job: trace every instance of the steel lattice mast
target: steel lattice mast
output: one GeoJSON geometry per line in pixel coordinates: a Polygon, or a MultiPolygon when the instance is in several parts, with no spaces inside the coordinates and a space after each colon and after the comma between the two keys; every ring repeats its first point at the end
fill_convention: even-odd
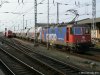
{"type": "Polygon", "coordinates": [[[92,39],[96,37],[96,30],[95,32],[96,28],[96,21],[95,23],[96,15],[96,0],[92,0],[92,16],[93,22],[91,27],[92,31],[92,39]]]}
{"type": "MultiPolygon", "coordinates": [[[[48,22],[47,27],[49,28],[49,14],[50,16],[49,9],[49,0],[48,0],[47,9],[47,13],[48,11],[47,16],[47,24],[48,22]]],[[[49,51],[49,30],[48,28],[47,30],[47,35],[48,33],[47,42],[47,48],[49,51]]]]}
{"type": "Polygon", "coordinates": [[[36,42],[36,30],[37,18],[37,0],[34,0],[34,20],[35,22],[34,27],[35,31],[34,40],[34,46],[36,42]]]}

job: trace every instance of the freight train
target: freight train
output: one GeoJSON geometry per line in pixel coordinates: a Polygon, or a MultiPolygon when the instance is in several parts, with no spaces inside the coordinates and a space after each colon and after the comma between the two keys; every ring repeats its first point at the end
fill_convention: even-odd
{"type": "Polygon", "coordinates": [[[66,25],[51,26],[49,27],[39,27],[36,29],[36,33],[34,33],[34,28],[30,28],[26,30],[19,32],[21,33],[16,33],[16,36],[19,37],[31,40],[35,40],[34,39],[36,35],[36,39],[38,40],[39,43],[41,41],[43,43],[49,42],[50,45],[53,45],[66,48],[68,50],[75,51],[73,52],[78,52],[85,48],[89,48],[94,45],[91,43],[91,30],[89,26],[87,25],[80,25],[72,24],[68,24],[66,25]]]}

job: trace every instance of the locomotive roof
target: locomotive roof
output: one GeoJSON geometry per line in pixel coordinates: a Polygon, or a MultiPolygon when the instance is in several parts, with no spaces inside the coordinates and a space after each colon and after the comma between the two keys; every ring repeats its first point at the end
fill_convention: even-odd
{"type": "MultiPolygon", "coordinates": [[[[80,20],[77,21],[78,26],[79,25],[90,25],[92,23],[92,19],[88,18],[80,20]]],[[[53,23],[49,24],[49,27],[54,26],[58,26],[62,25],[63,26],[64,25],[65,26],[70,24],[74,24],[74,22],[65,23],[63,22],[59,24],[53,23]]],[[[47,27],[48,24],[46,23],[37,23],[37,25],[35,26],[40,27],[47,27]]],[[[100,23],[100,17],[98,18],[96,18],[95,21],[96,23],[100,23]]]]}
{"type": "MultiPolygon", "coordinates": [[[[92,20],[94,19],[88,18],[86,19],[85,19],[77,21],[79,25],[80,24],[90,24],[94,21],[92,20]]],[[[99,17],[95,19],[96,24],[97,23],[100,23],[100,17],[99,17]]]]}
{"type": "MultiPolygon", "coordinates": [[[[89,25],[79,24],[64,24],[60,25],[57,25],[53,26],[55,25],[49,26],[49,29],[51,27],[82,27],[80,26],[85,27],[83,26],[88,27],[89,27],[89,25]]],[[[42,27],[44,28],[48,28],[48,27],[42,27]]]]}

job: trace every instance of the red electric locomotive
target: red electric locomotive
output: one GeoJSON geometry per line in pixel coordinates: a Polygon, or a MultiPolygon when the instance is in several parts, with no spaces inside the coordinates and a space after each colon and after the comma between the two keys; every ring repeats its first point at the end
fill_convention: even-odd
{"type": "Polygon", "coordinates": [[[77,51],[81,50],[79,51],[83,50],[84,50],[84,51],[92,46],[91,39],[91,31],[89,26],[85,25],[70,25],[68,26],[67,27],[67,32],[66,37],[67,37],[66,41],[72,50],[79,50],[77,51]]]}
{"type": "Polygon", "coordinates": [[[73,24],[69,24],[67,25],[61,25],[53,27],[48,28],[49,31],[49,33],[47,32],[47,28],[44,28],[42,32],[42,40],[43,42],[47,42],[49,39],[49,43],[53,43],[52,44],[57,46],[64,47],[72,51],[79,52],[83,51],[81,50],[85,51],[86,49],[83,48],[90,48],[92,46],[91,39],[91,31],[89,26],[87,25],[79,25],[73,24]]]}

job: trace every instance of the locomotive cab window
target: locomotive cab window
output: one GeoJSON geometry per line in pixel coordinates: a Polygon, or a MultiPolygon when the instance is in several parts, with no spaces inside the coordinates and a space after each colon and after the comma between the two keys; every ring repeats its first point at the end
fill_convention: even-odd
{"type": "Polygon", "coordinates": [[[70,34],[73,34],[74,32],[73,28],[70,28],[70,34]]]}
{"type": "Polygon", "coordinates": [[[90,28],[84,28],[84,34],[90,34],[90,28]]]}
{"type": "Polygon", "coordinates": [[[74,27],[74,35],[82,35],[82,28],[80,27],[74,27]]]}

